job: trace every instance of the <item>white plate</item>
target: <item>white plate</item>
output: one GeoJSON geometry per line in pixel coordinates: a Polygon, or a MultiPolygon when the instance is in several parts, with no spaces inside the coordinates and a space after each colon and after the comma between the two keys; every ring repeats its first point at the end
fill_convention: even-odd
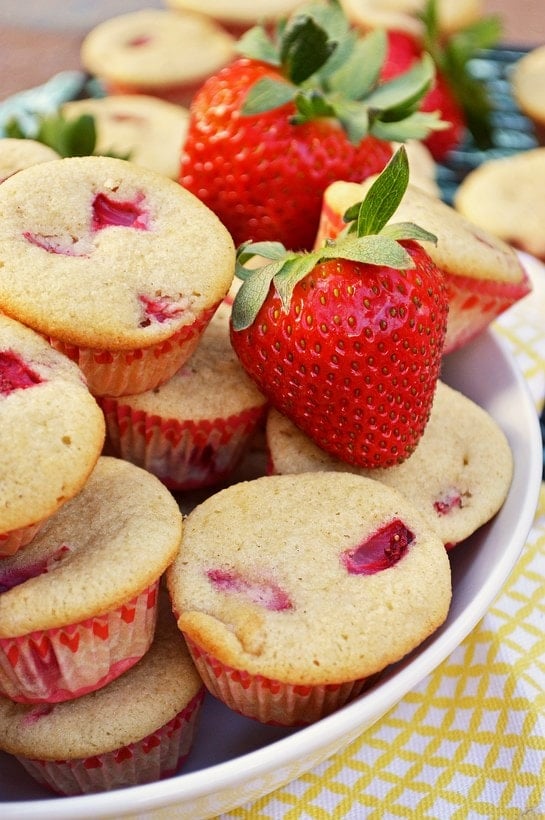
{"type": "Polygon", "coordinates": [[[293,780],[353,741],[392,707],[452,653],[488,610],[518,559],[534,518],[541,479],[542,460],[541,439],[534,404],[523,378],[502,340],[489,329],[478,339],[446,359],[442,378],[480,404],[494,417],[506,433],[514,455],[515,471],[508,498],[497,517],[452,553],[454,595],[449,617],[441,629],[406,659],[390,668],[375,686],[346,707],[311,726],[289,730],[264,726],[236,715],[208,696],[195,746],[183,773],[161,782],[95,795],[62,798],[54,797],[37,785],[14,759],[0,754],[0,818],[7,819],[73,820],[152,815],[155,809],[175,806],[175,817],[193,820],[212,817],[260,797],[293,780]]]}

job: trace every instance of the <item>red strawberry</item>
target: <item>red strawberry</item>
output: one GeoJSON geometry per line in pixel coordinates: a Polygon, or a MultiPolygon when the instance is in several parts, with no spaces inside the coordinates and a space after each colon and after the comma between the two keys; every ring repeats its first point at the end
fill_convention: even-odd
{"type": "Polygon", "coordinates": [[[493,46],[499,38],[501,29],[497,18],[491,16],[483,18],[479,22],[458,31],[445,38],[439,29],[436,5],[436,0],[428,0],[422,17],[426,30],[422,39],[406,31],[388,30],[388,54],[381,71],[381,79],[386,82],[408,70],[421,59],[424,52],[428,52],[434,60],[436,71],[435,79],[432,86],[421,101],[420,110],[424,112],[439,111],[443,121],[449,123],[449,128],[432,132],[422,140],[437,161],[443,160],[450,151],[461,145],[469,129],[479,147],[486,148],[491,146],[491,106],[485,86],[481,81],[474,79],[468,70],[469,62],[478,49],[493,46]]]}
{"type": "Polygon", "coordinates": [[[290,248],[311,248],[316,234],[323,190],[335,179],[359,181],[382,170],[392,154],[390,141],[424,137],[437,123],[437,117],[417,113],[418,103],[433,79],[432,61],[425,58],[391,84],[377,86],[386,47],[385,32],[376,32],[364,38],[355,35],[337,4],[318,4],[293,15],[274,41],[258,28],[251,30],[240,42],[245,55],[208,80],[193,99],[189,127],[181,158],[180,181],[218,215],[238,244],[246,240],[275,240],[290,248]]]}
{"type": "Polygon", "coordinates": [[[441,363],[448,307],[443,277],[418,240],[434,240],[432,236],[411,223],[385,227],[403,195],[409,178],[406,152],[402,147],[373,185],[359,208],[352,232],[310,254],[287,253],[279,243],[248,243],[239,248],[237,272],[243,282],[232,307],[231,341],[241,363],[273,405],[295,423],[323,449],[349,463],[365,467],[386,467],[402,461],[412,453],[427,423],[441,363]],[[244,262],[257,253],[272,262],[258,270],[244,268],[244,262]]]}
{"type": "MultiPolygon", "coordinates": [[[[433,85],[423,98],[420,107],[422,111],[439,111],[442,120],[449,123],[448,128],[430,133],[427,137],[422,140],[437,161],[444,159],[448,152],[460,145],[466,133],[466,118],[462,107],[457,101],[449,84],[439,71],[437,71],[433,85]]],[[[405,31],[397,31],[389,30],[388,35],[388,54],[381,72],[381,79],[386,81],[409,69],[414,64],[421,59],[424,51],[423,45],[411,34],[405,31]]]]}

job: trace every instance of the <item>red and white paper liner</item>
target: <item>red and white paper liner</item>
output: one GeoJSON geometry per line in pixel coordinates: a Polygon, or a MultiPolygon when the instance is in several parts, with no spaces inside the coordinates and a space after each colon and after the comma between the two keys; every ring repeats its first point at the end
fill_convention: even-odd
{"type": "Polygon", "coordinates": [[[71,625],[39,631],[16,637],[0,638],[0,693],[14,701],[25,703],[55,703],[78,697],[105,686],[134,665],[147,651],[153,639],[156,625],[159,579],[152,585],[129,601],[110,612],[71,625]]]}
{"type": "Polygon", "coordinates": [[[284,683],[258,674],[251,674],[243,670],[233,669],[199,647],[188,637],[184,636],[195,666],[209,692],[231,709],[239,714],[269,725],[289,726],[306,725],[314,722],[337,710],[358,695],[376,680],[376,675],[344,683],[316,685],[304,685],[284,683]]]}
{"type": "Polygon", "coordinates": [[[525,276],[521,282],[515,283],[500,282],[489,280],[478,280],[478,287],[474,278],[445,273],[445,283],[447,288],[449,307],[445,353],[454,351],[466,344],[482,332],[500,315],[520,299],[530,292],[529,278],[525,276]]]}
{"type": "Polygon", "coordinates": [[[190,753],[205,691],[204,686],[178,714],[164,725],[142,739],[109,752],[84,758],[61,760],[37,760],[15,756],[33,778],[42,785],[61,795],[77,795],[104,791],[152,782],[172,776],[183,766],[190,753]]]}
{"type": "Polygon", "coordinates": [[[184,491],[212,486],[228,478],[238,466],[253,435],[265,413],[265,406],[261,404],[224,418],[204,419],[200,421],[168,419],[133,408],[112,397],[103,397],[99,400],[105,416],[108,435],[108,443],[112,454],[147,470],[156,476],[171,490],[184,491]]]}
{"type": "Polygon", "coordinates": [[[140,393],[154,388],[167,381],[190,358],[196,347],[217,306],[202,313],[192,324],[182,327],[168,339],[149,347],[115,351],[90,349],[66,343],[58,339],[50,338],[49,341],[52,346],[78,364],[86,379],[89,390],[95,396],[118,396],[140,393]]]}

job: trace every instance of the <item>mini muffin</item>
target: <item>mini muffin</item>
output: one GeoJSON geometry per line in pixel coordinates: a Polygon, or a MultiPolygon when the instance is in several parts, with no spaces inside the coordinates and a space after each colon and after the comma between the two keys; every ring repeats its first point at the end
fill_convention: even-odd
{"type": "Polygon", "coordinates": [[[45,521],[63,504],[80,491],[99,458],[105,438],[105,424],[101,410],[89,391],[79,368],[67,358],[55,350],[38,334],[13,319],[0,315],[0,559],[15,552],[30,541],[45,521]]]}
{"type": "Polygon", "coordinates": [[[57,160],[27,168],[0,185],[0,243],[3,251],[0,272],[0,309],[42,334],[56,347],[78,363],[93,395],[123,395],[152,389],[172,376],[192,354],[202,333],[233,281],[235,252],[231,236],[212,211],[174,181],[122,159],[90,156],[57,160]]]}
{"type": "Polygon", "coordinates": [[[8,138],[0,138],[0,183],[17,172],[35,164],[48,161],[55,159],[59,159],[59,155],[55,150],[44,144],[35,140],[29,139],[8,138]]]}
{"type": "Polygon", "coordinates": [[[193,664],[164,594],[159,610],[158,624],[153,643],[144,657],[126,673],[98,691],[64,703],[41,705],[18,704],[0,696],[0,748],[16,757],[29,773],[41,784],[60,794],[73,795],[103,791],[155,781],[171,776],[182,766],[190,753],[205,689],[193,664]]]}
{"type": "Polygon", "coordinates": [[[302,0],[262,0],[258,3],[248,0],[236,0],[236,2],[226,2],[226,0],[179,0],[166,0],[166,5],[171,9],[178,12],[199,12],[210,17],[220,24],[234,36],[238,37],[245,31],[255,25],[262,24],[274,24],[280,19],[288,16],[299,6],[303,5],[302,0]]]}
{"type": "Polygon", "coordinates": [[[462,541],[494,516],[505,500],[512,480],[513,458],[507,438],[495,421],[487,412],[468,398],[442,382],[438,382],[431,414],[423,435],[413,454],[403,463],[390,468],[372,470],[354,467],[331,456],[321,449],[289,420],[276,410],[271,410],[267,417],[266,436],[270,474],[283,474],[316,471],[334,471],[351,472],[376,479],[398,490],[426,517],[448,549],[462,541]]]}
{"type": "Polygon", "coordinates": [[[176,179],[179,171],[180,151],[186,136],[189,118],[188,108],[147,95],[129,95],[115,95],[71,101],[63,106],[62,113],[69,120],[85,115],[91,115],[95,123],[97,138],[94,153],[100,155],[115,155],[162,174],[170,178],[176,179]]]}
{"type": "Polygon", "coordinates": [[[106,19],[91,30],[83,40],[80,52],[81,62],[86,70],[100,80],[107,94],[126,94],[135,93],[156,96],[173,103],[188,105],[197,88],[211,75],[227,64],[235,55],[235,39],[206,15],[188,12],[183,14],[166,9],[146,8],[106,19]]]}
{"type": "Polygon", "coordinates": [[[233,710],[264,723],[290,725],[310,723],[337,709],[356,695],[388,665],[405,656],[443,623],[448,613],[451,594],[450,566],[444,545],[427,522],[400,493],[376,481],[348,473],[322,472],[263,477],[229,486],[200,503],[185,520],[181,549],[166,575],[174,611],[196,665],[209,691],[233,710]]]}
{"type": "MultiPolygon", "coordinates": [[[[341,6],[350,21],[365,30],[381,27],[406,31],[420,37],[423,32],[423,25],[419,16],[424,10],[426,0],[341,0],[341,6]]],[[[483,0],[459,0],[455,3],[450,0],[437,0],[437,20],[439,31],[446,36],[477,22],[483,15],[484,11],[483,0]]]]}
{"type": "MultiPolygon", "coordinates": [[[[399,206],[391,219],[390,223],[413,222],[437,236],[437,243],[425,242],[426,251],[445,276],[449,303],[449,312],[444,352],[449,353],[467,343],[481,332],[494,319],[531,290],[530,280],[514,249],[498,237],[465,218],[454,208],[415,185],[409,184],[399,206]]],[[[342,218],[347,209],[363,199],[376,177],[372,176],[361,184],[339,181],[331,184],[324,193],[321,217],[315,245],[320,248],[326,239],[337,236],[345,226],[342,218]]]]}
{"type": "Polygon", "coordinates": [[[512,245],[545,261],[545,201],[543,197],[543,189],[545,181],[545,146],[495,159],[487,160],[467,175],[457,190],[454,199],[454,206],[463,216],[512,245]]]}
{"type": "MultiPolygon", "coordinates": [[[[0,594],[0,693],[13,700],[27,703],[58,702],[81,696],[105,685],[135,664],[149,648],[155,630],[158,585],[161,576],[176,554],[180,544],[182,521],[178,506],[166,488],[151,474],[123,460],[102,456],[82,490],[50,517],[29,545],[20,554],[10,581],[23,580],[0,594]]],[[[3,577],[9,577],[9,570],[2,569],[3,577]]]]}
{"type": "Polygon", "coordinates": [[[531,50],[517,61],[514,65],[510,77],[511,90],[515,101],[522,112],[530,119],[533,124],[536,136],[540,144],[545,144],[545,44],[531,50]]]}
{"type": "Polygon", "coordinates": [[[192,357],[169,381],[152,391],[120,398],[103,397],[100,401],[106,420],[110,452],[152,472],[173,490],[187,490],[206,487],[222,482],[232,475],[241,460],[258,425],[264,419],[266,400],[242,367],[231,345],[229,334],[230,307],[224,303],[217,310],[192,357]]]}

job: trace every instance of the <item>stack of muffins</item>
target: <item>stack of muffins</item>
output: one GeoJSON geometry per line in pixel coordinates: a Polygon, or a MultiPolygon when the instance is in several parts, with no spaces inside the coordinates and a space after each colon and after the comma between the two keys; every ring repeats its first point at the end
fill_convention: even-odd
{"type": "Polygon", "coordinates": [[[154,780],[174,772],[188,752],[204,690],[171,613],[168,597],[157,623],[161,578],[179,550],[183,517],[173,496],[151,471],[102,453],[107,427],[98,401],[106,394],[136,393],[156,389],[173,376],[191,355],[233,281],[234,250],[230,236],[213,214],[173,181],[122,160],[100,157],[46,161],[15,173],[0,186],[3,262],[0,277],[0,401],[4,488],[0,510],[0,719],[3,750],[17,756],[34,777],[58,793],[75,794],[154,780]]]}
{"type": "Polygon", "coordinates": [[[156,474],[168,487],[181,490],[210,485],[230,476],[265,411],[265,400],[243,370],[230,345],[228,329],[229,309],[221,303],[228,299],[234,273],[234,246],[227,231],[210,211],[174,181],[126,161],[104,157],[84,157],[54,161],[26,169],[1,187],[5,262],[0,283],[0,308],[47,338],[52,346],[76,362],[84,373],[89,390],[104,409],[108,430],[108,454],[122,457],[156,474]]]}

